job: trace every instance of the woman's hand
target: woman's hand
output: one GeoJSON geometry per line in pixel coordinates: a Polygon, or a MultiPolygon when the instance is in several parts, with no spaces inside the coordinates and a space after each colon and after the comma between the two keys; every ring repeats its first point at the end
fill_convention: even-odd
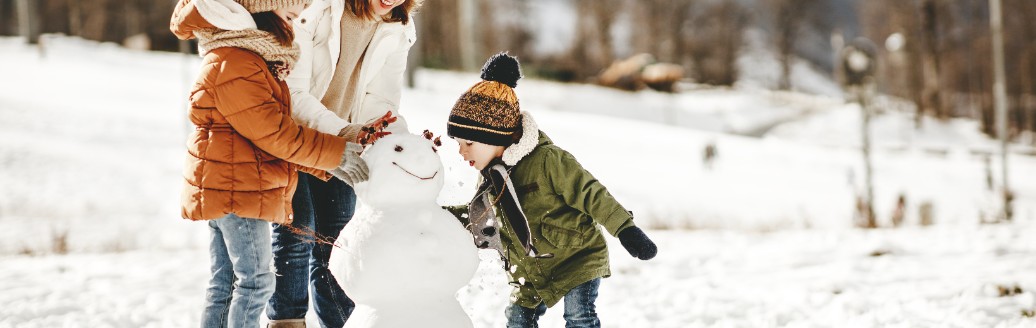
{"type": "Polygon", "coordinates": [[[357,135],[357,142],[364,146],[370,145],[379,139],[383,137],[391,134],[391,132],[384,132],[384,130],[388,125],[397,121],[398,117],[392,116],[392,112],[388,111],[385,115],[362,127],[361,130],[357,135]]]}

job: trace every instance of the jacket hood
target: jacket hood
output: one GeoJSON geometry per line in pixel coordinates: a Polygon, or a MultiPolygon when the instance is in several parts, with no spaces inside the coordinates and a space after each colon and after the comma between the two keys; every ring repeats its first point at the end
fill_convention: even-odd
{"type": "Polygon", "coordinates": [[[510,145],[506,148],[502,157],[503,162],[509,166],[514,166],[522,159],[528,155],[539,146],[551,143],[550,139],[541,134],[537,124],[529,112],[523,110],[522,115],[522,132],[523,134],[518,143],[510,145]]]}
{"type": "Polygon", "coordinates": [[[184,40],[195,38],[195,32],[201,30],[238,30],[255,29],[256,25],[248,11],[238,2],[231,0],[179,0],[173,12],[170,22],[170,29],[179,39],[184,40]]]}

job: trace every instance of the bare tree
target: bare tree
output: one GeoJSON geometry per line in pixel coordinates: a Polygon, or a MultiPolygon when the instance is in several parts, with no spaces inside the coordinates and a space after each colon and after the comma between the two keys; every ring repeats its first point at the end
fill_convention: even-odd
{"type": "Polygon", "coordinates": [[[17,3],[19,31],[20,35],[25,36],[30,44],[37,44],[39,39],[40,31],[39,3],[37,1],[23,0],[18,0],[17,3]]]}
{"type": "Polygon", "coordinates": [[[613,24],[622,7],[627,3],[623,0],[578,0],[576,4],[578,12],[583,13],[577,15],[576,36],[569,55],[582,64],[577,66],[576,79],[584,79],[598,73],[605,67],[615,60],[614,55],[614,47],[611,33],[613,24]]]}
{"type": "Polygon", "coordinates": [[[940,77],[943,69],[942,63],[945,59],[943,52],[946,37],[944,35],[952,24],[952,17],[946,3],[942,0],[921,0],[921,15],[923,54],[924,83],[922,100],[923,112],[930,112],[936,117],[942,119],[949,119],[949,111],[943,100],[943,83],[940,77]]]}
{"type": "Polygon", "coordinates": [[[778,87],[783,90],[791,89],[791,75],[792,63],[796,49],[796,43],[806,28],[816,27],[821,24],[821,15],[825,2],[821,0],[767,0],[769,10],[772,14],[773,34],[781,67],[781,72],[778,87]]]}
{"type": "Polygon", "coordinates": [[[17,20],[14,14],[15,10],[14,5],[14,0],[0,0],[0,35],[17,35],[16,29],[12,23],[17,22],[17,20]]]}
{"type": "MultiPolygon", "coordinates": [[[[890,86],[883,91],[893,95],[913,99],[918,109],[917,121],[919,126],[923,114],[943,118],[964,116],[979,119],[982,131],[995,136],[993,101],[990,91],[992,87],[992,66],[987,59],[992,50],[992,40],[990,36],[988,0],[920,0],[916,1],[875,0],[862,3],[861,18],[867,36],[881,41],[893,33],[901,33],[906,40],[902,51],[905,59],[904,63],[890,62],[890,66],[882,70],[882,78],[890,86]]],[[[1031,41],[1036,38],[1036,3],[1024,0],[1004,0],[1004,11],[1005,65],[1008,76],[1006,87],[1010,102],[1009,125],[1014,137],[1020,130],[1036,130],[1036,100],[1031,95],[1036,94],[1036,84],[1032,80],[1036,75],[1036,48],[1031,41]]]]}
{"type": "Polygon", "coordinates": [[[685,36],[689,33],[686,25],[691,15],[690,9],[697,0],[640,0],[634,2],[635,6],[630,9],[634,16],[634,45],[635,52],[650,53],[660,61],[677,63],[682,61],[685,36]]]}
{"type": "Polygon", "coordinates": [[[457,16],[459,12],[459,7],[457,1],[437,1],[433,3],[427,3],[415,17],[415,21],[422,36],[422,41],[418,42],[416,50],[421,51],[422,65],[426,67],[455,69],[461,66],[458,35],[459,35],[459,26],[457,16]]]}
{"type": "Polygon", "coordinates": [[[456,0],[458,7],[458,14],[455,18],[458,22],[459,29],[457,31],[456,40],[458,40],[461,65],[462,70],[474,71],[481,67],[480,45],[478,41],[481,28],[476,28],[476,21],[478,13],[480,10],[479,1],[473,0],[456,0]]]}
{"type": "Polygon", "coordinates": [[[732,85],[737,81],[739,74],[737,66],[737,59],[743,46],[744,32],[750,18],[746,9],[733,0],[723,0],[718,2],[698,4],[694,11],[698,13],[692,20],[692,32],[686,40],[686,48],[694,67],[694,76],[698,82],[715,85],[732,85]]]}
{"type": "MultiPolygon", "coordinates": [[[[923,71],[920,64],[922,60],[921,45],[921,29],[918,17],[918,9],[914,1],[888,0],[874,0],[858,3],[858,9],[863,35],[884,44],[890,36],[897,35],[902,43],[898,48],[892,49],[883,46],[879,50],[879,55],[884,58],[890,58],[894,60],[882,61],[879,71],[879,78],[882,82],[880,91],[888,94],[911,100],[917,109],[923,108],[923,98],[921,93],[923,82],[923,71]]],[[[918,125],[922,116],[919,110],[916,117],[918,125]]]]}
{"type": "MultiPolygon", "coordinates": [[[[1032,1],[1004,0],[1005,8],[1010,8],[1014,15],[1009,12],[1005,12],[1005,44],[1012,48],[1007,53],[1018,57],[1015,61],[1017,66],[1016,74],[1011,75],[1016,82],[1014,101],[1010,101],[1017,109],[1020,114],[1016,129],[1036,132],[1036,83],[1032,80],[1036,78],[1036,47],[1031,40],[1036,40],[1036,4],[1032,1]]],[[[1036,138],[1030,142],[1036,143],[1036,138]]]]}
{"type": "Polygon", "coordinates": [[[484,58],[501,51],[505,51],[517,56],[522,60],[523,64],[534,55],[531,49],[533,38],[530,28],[529,11],[528,3],[524,1],[502,0],[481,0],[479,19],[487,23],[481,25],[480,42],[483,48],[479,58],[484,58]]]}

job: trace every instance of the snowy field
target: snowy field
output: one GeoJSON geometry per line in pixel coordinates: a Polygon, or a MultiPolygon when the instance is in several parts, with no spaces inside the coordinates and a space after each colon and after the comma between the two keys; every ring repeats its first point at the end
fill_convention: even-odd
{"type": "MultiPolygon", "coordinates": [[[[979,225],[979,220],[995,211],[982,159],[970,150],[990,145],[968,122],[932,122],[919,132],[894,128],[911,118],[893,112],[876,121],[879,150],[875,158],[876,206],[880,224],[886,226],[895,200],[901,193],[908,200],[905,229],[852,230],[853,188],[863,181],[856,149],[859,132],[852,108],[831,97],[771,93],[752,88],[698,91],[672,96],[652,92],[630,93],[588,86],[522,80],[517,90],[524,106],[559,145],[569,150],[629,208],[662,249],[656,260],[636,262],[611,238],[614,276],[603,281],[597,308],[605,327],[1036,327],[1036,238],[1036,159],[1012,156],[1012,185],[1018,194],[1015,224],[979,225]],[[935,226],[919,227],[917,207],[922,201],[933,204],[935,226]],[[719,155],[709,170],[700,156],[707,143],[716,143],[719,155]]],[[[184,158],[186,86],[196,73],[198,59],[173,54],[138,52],[72,39],[52,39],[44,57],[13,39],[0,39],[0,59],[8,64],[0,100],[0,327],[189,327],[198,323],[208,276],[207,233],[204,224],[179,219],[180,174],[184,158]]],[[[478,79],[476,75],[420,70],[416,88],[404,90],[402,113],[414,129],[445,133],[445,118],[456,97],[478,79]]],[[[496,262],[487,259],[459,297],[478,327],[501,327],[509,289],[496,262]]],[[[441,153],[447,168],[447,186],[440,198],[445,205],[464,202],[473,194],[475,173],[456,154],[456,145],[447,141],[441,153]]],[[[554,308],[541,321],[544,327],[563,327],[560,308],[554,308]]]]}

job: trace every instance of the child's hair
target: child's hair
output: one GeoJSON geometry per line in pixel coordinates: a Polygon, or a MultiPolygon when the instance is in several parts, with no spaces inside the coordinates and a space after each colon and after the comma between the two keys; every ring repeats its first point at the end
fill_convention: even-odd
{"type": "Polygon", "coordinates": [[[252,14],[253,19],[257,25],[257,29],[271,33],[283,47],[291,47],[294,40],[294,34],[291,24],[283,19],[275,13],[271,11],[266,11],[252,14]]]}
{"type": "Polygon", "coordinates": [[[511,138],[512,136],[512,144],[518,144],[519,142],[522,138],[524,134],[524,130],[522,122],[522,120],[519,120],[517,125],[517,129],[516,131],[512,133],[511,138]]]}
{"type": "MultiPolygon", "coordinates": [[[[422,5],[424,0],[405,0],[404,3],[392,9],[385,19],[386,22],[399,22],[405,25],[409,23],[410,14],[414,12],[422,5]]],[[[369,0],[346,0],[346,6],[355,16],[370,20],[374,18],[374,12],[369,0]]]]}

